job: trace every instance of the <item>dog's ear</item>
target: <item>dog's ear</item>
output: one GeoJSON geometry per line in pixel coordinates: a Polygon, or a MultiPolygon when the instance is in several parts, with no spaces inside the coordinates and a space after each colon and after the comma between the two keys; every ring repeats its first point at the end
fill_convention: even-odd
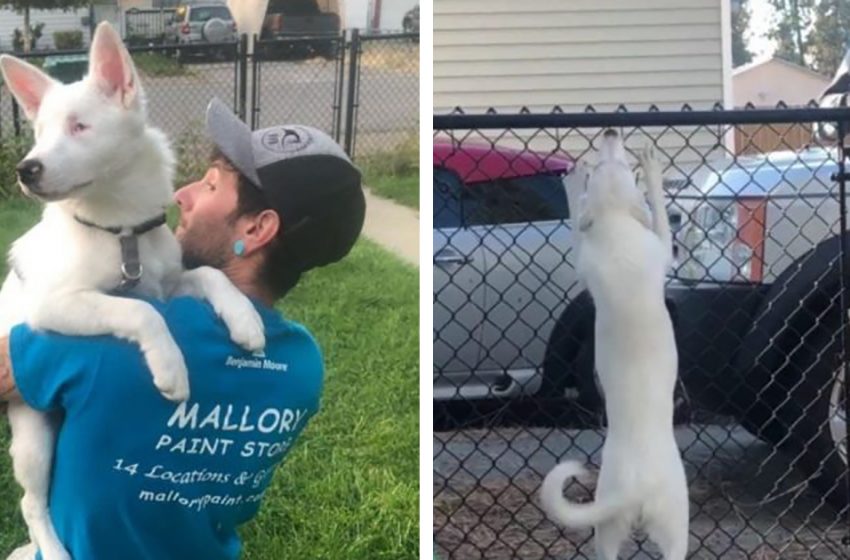
{"type": "Polygon", "coordinates": [[[124,107],[129,108],[137,101],[139,94],[139,87],[134,65],[131,58],[120,37],[111,25],[106,22],[102,22],[98,26],[91,44],[89,68],[89,75],[108,97],[117,99],[124,107]]]}
{"type": "Polygon", "coordinates": [[[46,91],[56,82],[49,76],[33,65],[9,55],[0,55],[0,67],[6,84],[18,103],[22,108],[26,116],[30,121],[34,121],[46,91]]]}

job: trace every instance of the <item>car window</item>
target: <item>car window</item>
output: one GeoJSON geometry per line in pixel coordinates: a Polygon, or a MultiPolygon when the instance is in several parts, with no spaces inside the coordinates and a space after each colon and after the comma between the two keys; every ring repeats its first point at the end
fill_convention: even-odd
{"type": "Polygon", "coordinates": [[[319,15],[321,11],[316,0],[270,0],[267,11],[268,14],[280,14],[292,16],[306,16],[319,15]]]}
{"type": "Polygon", "coordinates": [[[463,187],[459,178],[455,173],[443,168],[434,168],[433,185],[433,198],[434,228],[457,228],[461,226],[461,194],[463,187]]]}
{"type": "Polygon", "coordinates": [[[196,8],[191,10],[190,21],[201,22],[207,21],[213,18],[217,18],[225,20],[230,20],[231,16],[227,7],[221,6],[216,6],[212,7],[196,8]]]}
{"type": "Polygon", "coordinates": [[[536,175],[534,176],[500,179],[467,185],[463,192],[463,220],[465,225],[494,225],[567,219],[569,215],[565,193],[560,175],[536,175]]]}

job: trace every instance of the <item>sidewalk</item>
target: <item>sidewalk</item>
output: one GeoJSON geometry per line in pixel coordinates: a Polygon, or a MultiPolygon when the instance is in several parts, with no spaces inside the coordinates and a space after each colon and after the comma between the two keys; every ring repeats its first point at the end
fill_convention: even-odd
{"type": "Polygon", "coordinates": [[[395,203],[389,200],[375,196],[366,187],[366,214],[363,230],[363,234],[370,239],[414,266],[419,267],[419,213],[415,210],[395,203]]]}

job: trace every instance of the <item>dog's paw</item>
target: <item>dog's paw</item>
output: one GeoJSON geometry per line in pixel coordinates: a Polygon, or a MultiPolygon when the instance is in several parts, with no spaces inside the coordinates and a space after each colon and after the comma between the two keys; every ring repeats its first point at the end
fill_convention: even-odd
{"type": "Polygon", "coordinates": [[[646,146],[638,153],[638,158],[642,172],[643,179],[647,182],[647,186],[654,185],[656,182],[660,187],[663,170],[663,164],[658,156],[657,150],[655,146],[652,142],[648,142],[646,146]]]}
{"type": "Polygon", "coordinates": [[[187,367],[180,349],[172,339],[168,337],[152,347],[145,354],[146,360],[151,371],[155,385],[162,395],[167,399],[174,402],[182,402],[188,400],[190,392],[187,367]]]}
{"type": "Polygon", "coordinates": [[[46,547],[41,547],[41,556],[43,560],[72,560],[71,556],[64,548],[60,543],[58,546],[46,547]]]}
{"type": "Polygon", "coordinates": [[[662,167],[662,163],[658,155],[657,149],[653,142],[648,142],[638,155],[639,162],[641,166],[646,172],[655,171],[660,171],[662,167]]]}
{"type": "Polygon", "coordinates": [[[245,306],[234,306],[237,308],[225,309],[222,313],[222,318],[230,332],[231,340],[246,350],[253,352],[261,351],[265,346],[265,338],[264,325],[261,317],[254,307],[246,300],[245,306]]]}

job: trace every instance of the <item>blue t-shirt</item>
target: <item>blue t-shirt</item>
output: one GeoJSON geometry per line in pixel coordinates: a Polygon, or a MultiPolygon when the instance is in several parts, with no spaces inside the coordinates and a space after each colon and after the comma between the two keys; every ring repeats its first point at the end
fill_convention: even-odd
{"type": "Polygon", "coordinates": [[[250,354],[230,341],[229,334],[208,303],[190,298],[177,298],[165,304],[151,303],[162,313],[185,358],[190,374],[191,400],[179,405],[160,396],[137,346],[111,337],[72,337],[34,332],[24,325],[14,328],[10,336],[10,353],[17,386],[25,402],[37,410],[61,409],[65,416],[58,435],[50,494],[50,512],[59,537],[75,560],[214,560],[239,558],[241,545],[235,528],[253,517],[276,468],[318,408],[323,381],[323,362],[317,344],[304,327],[285,320],[273,310],[257,306],[264,320],[267,344],[263,353],[250,354]]]}

